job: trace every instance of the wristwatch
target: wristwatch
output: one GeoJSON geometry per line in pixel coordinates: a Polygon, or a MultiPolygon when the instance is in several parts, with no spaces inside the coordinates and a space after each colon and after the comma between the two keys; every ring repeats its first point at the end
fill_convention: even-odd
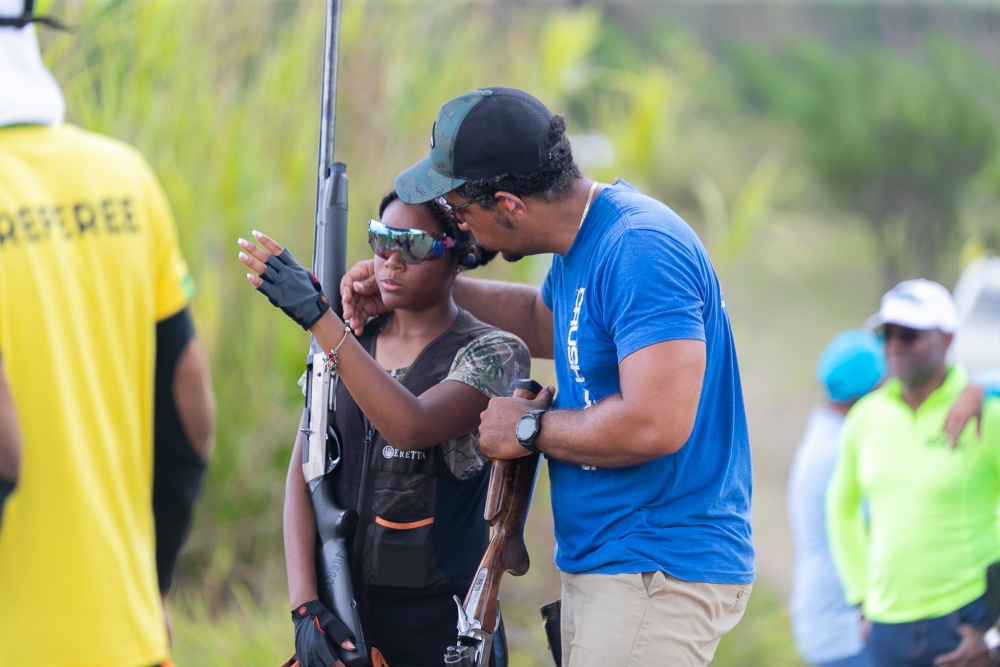
{"type": "Polygon", "coordinates": [[[1000,657],[1000,629],[994,626],[988,629],[983,636],[983,640],[990,656],[994,660],[1000,657]]]}
{"type": "Polygon", "coordinates": [[[541,425],[541,415],[548,411],[545,409],[539,409],[530,411],[521,417],[516,424],[515,433],[520,444],[526,449],[534,453],[538,453],[539,451],[534,443],[540,431],[541,425]]]}

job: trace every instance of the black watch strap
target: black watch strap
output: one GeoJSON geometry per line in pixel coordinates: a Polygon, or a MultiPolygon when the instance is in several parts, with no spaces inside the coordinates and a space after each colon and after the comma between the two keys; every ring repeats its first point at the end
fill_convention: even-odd
{"type": "Polygon", "coordinates": [[[527,412],[519,421],[517,432],[518,441],[524,448],[533,453],[540,453],[540,451],[535,445],[535,441],[541,429],[541,417],[548,409],[538,409],[527,412]],[[532,417],[534,428],[530,435],[522,437],[520,430],[522,421],[532,417]]]}

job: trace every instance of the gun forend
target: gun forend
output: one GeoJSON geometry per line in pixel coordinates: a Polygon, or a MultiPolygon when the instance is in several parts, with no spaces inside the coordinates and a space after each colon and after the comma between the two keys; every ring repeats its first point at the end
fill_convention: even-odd
{"type": "MultiPolygon", "coordinates": [[[[527,572],[530,562],[524,542],[523,533],[540,460],[540,454],[533,453],[528,456],[512,460],[493,461],[491,470],[486,504],[485,517],[491,526],[490,541],[462,607],[459,631],[467,636],[477,636],[483,640],[482,645],[477,646],[478,664],[488,657],[493,630],[497,627],[499,584],[504,571],[519,576],[527,572]],[[462,624],[463,619],[470,625],[463,631],[462,624]]],[[[542,388],[540,384],[532,380],[519,380],[512,395],[532,400],[542,388]]]]}
{"type": "MultiPolygon", "coordinates": [[[[525,460],[525,458],[503,461],[493,461],[485,507],[484,517],[492,526],[499,513],[506,493],[510,491],[510,487],[514,477],[514,463],[525,460]]],[[[520,379],[515,384],[512,396],[529,400],[533,400],[543,387],[537,382],[530,379],[520,379]]],[[[529,460],[533,457],[525,457],[529,460]]]]}

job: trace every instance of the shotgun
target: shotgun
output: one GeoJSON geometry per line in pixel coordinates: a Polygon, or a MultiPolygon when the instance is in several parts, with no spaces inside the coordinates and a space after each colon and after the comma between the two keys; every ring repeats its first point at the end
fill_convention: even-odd
{"type": "MultiPolygon", "coordinates": [[[[494,635],[499,623],[499,584],[504,571],[519,577],[528,571],[530,563],[523,536],[525,523],[539,465],[540,455],[534,452],[528,456],[510,460],[493,460],[491,469],[484,516],[491,526],[489,543],[463,604],[455,597],[458,608],[458,644],[448,647],[444,659],[444,665],[460,667],[485,667],[489,665],[494,635]]],[[[532,400],[543,387],[533,380],[518,380],[513,396],[532,400]]]]}
{"type": "MultiPolygon", "coordinates": [[[[356,650],[351,652],[336,646],[340,660],[349,667],[368,664],[368,656],[352,585],[347,546],[357,522],[357,512],[337,506],[329,474],[340,462],[341,442],[334,425],[329,423],[328,415],[333,406],[335,382],[324,361],[325,354],[313,336],[307,361],[306,402],[302,470],[317,520],[317,582],[319,599],[354,633],[356,650]]],[[[313,258],[313,269],[325,295],[339,295],[339,283],[346,270],[347,204],[347,177],[345,163],[333,162],[340,4],[337,0],[327,0],[323,61],[313,258]]],[[[338,315],[343,315],[340,299],[333,298],[330,304],[338,315]]]]}

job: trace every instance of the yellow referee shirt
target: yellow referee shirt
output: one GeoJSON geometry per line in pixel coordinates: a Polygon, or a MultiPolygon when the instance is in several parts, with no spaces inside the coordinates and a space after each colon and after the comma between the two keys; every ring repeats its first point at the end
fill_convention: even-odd
{"type": "Polygon", "coordinates": [[[24,667],[139,667],[158,663],[168,654],[155,568],[153,519],[151,509],[155,323],[180,311],[190,299],[191,285],[167,204],[157,180],[143,158],[129,145],[70,126],[0,127],[0,349],[25,440],[19,486],[9,500],[0,532],[0,665],[24,667]]]}

